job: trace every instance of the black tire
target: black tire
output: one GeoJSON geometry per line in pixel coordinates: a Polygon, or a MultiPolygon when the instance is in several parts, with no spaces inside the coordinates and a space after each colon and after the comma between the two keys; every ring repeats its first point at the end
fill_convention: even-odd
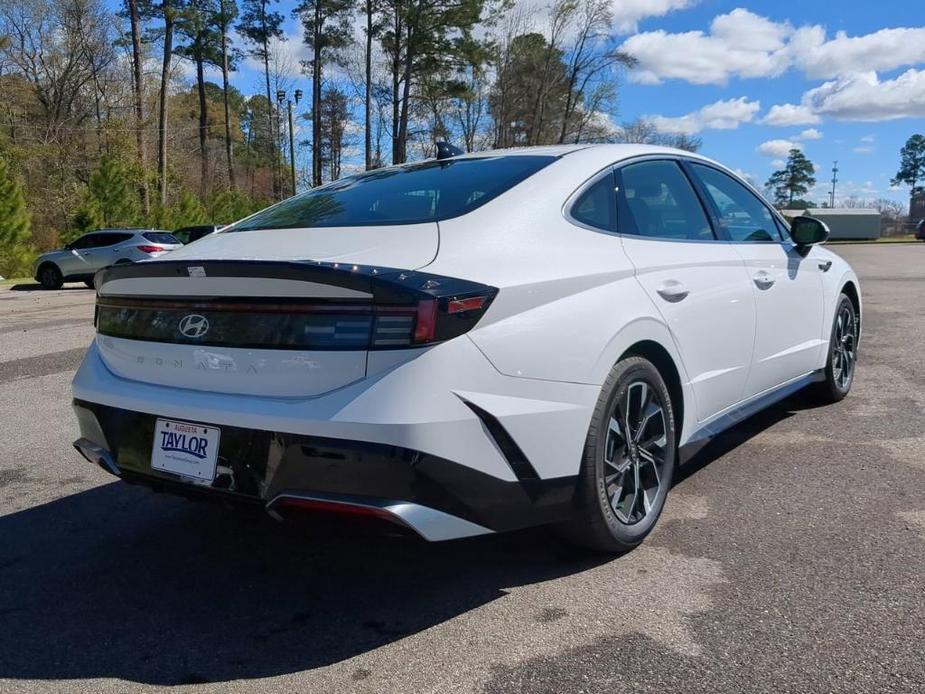
{"type": "Polygon", "coordinates": [[[54,290],[60,289],[63,284],[63,277],[59,269],[54,264],[48,263],[40,268],[37,274],[41,284],[45,289],[54,290]]]}
{"type": "Polygon", "coordinates": [[[830,336],[828,357],[824,372],[824,380],[813,385],[813,395],[819,403],[829,404],[841,401],[849,392],[854,378],[857,360],[858,337],[859,337],[857,313],[854,304],[847,295],[841,293],[837,304],[830,336]],[[848,371],[844,371],[846,364],[848,371]]]}
{"type": "Polygon", "coordinates": [[[575,498],[576,506],[573,519],[558,529],[569,540],[592,550],[610,553],[626,552],[639,545],[656,524],[671,486],[676,458],[676,431],[671,397],[662,376],[653,364],[644,358],[633,356],[622,360],[614,366],[604,384],[592,418],[581,464],[575,498]],[[638,413],[654,411],[645,405],[645,398],[660,408],[661,416],[649,415],[641,426],[642,418],[638,413]],[[627,430],[636,442],[628,443],[622,432],[627,430]],[[618,428],[610,426],[613,414],[618,428]],[[631,499],[626,487],[634,487],[631,499]]]}

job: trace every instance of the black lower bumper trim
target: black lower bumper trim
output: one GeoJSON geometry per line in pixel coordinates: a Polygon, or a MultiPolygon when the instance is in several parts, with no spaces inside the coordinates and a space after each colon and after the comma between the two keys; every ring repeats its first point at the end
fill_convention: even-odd
{"type": "Polygon", "coordinates": [[[255,430],[220,425],[222,430],[216,479],[210,486],[187,484],[177,477],[151,469],[150,460],[156,416],[170,418],[170,414],[150,415],[78,400],[73,403],[94,413],[113,457],[125,480],[194,496],[209,495],[232,501],[265,503],[283,492],[300,491],[406,501],[426,506],[499,532],[567,520],[571,513],[577,477],[504,481],[460,464],[419,451],[383,444],[255,430]]]}

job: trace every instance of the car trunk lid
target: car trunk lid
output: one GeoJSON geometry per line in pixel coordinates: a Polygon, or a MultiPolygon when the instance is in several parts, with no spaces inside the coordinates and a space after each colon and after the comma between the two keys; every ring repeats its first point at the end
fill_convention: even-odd
{"type": "Polygon", "coordinates": [[[394,226],[328,227],[280,229],[235,232],[233,228],[202,238],[195,244],[180,248],[172,253],[171,260],[193,260],[204,257],[217,260],[252,259],[290,261],[311,261],[416,269],[428,264],[436,257],[438,246],[438,228],[435,222],[394,226]]]}
{"type": "Polygon", "coordinates": [[[369,350],[416,348],[454,337],[474,325],[494,296],[493,288],[418,272],[354,264],[241,260],[177,261],[172,253],[167,260],[108,268],[97,277],[98,296],[95,320],[100,353],[108,368],[122,378],[180,388],[274,397],[309,397],[321,395],[365,378],[369,350]]]}

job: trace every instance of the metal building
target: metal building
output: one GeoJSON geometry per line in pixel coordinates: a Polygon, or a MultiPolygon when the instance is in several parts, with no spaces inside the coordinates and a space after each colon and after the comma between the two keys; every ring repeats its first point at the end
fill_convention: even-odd
{"type": "Polygon", "coordinates": [[[857,208],[811,208],[806,210],[786,209],[781,211],[786,217],[791,218],[804,214],[822,220],[829,228],[831,233],[830,238],[834,240],[843,239],[876,239],[881,237],[881,214],[877,209],[857,208]]]}

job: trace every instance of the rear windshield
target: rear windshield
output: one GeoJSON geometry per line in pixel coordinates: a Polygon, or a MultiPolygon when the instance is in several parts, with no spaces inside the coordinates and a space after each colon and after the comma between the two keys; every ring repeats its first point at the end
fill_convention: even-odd
{"type": "Polygon", "coordinates": [[[555,160],[553,156],[515,155],[425,162],[408,166],[382,169],[344,178],[277,204],[227,229],[231,232],[288,228],[411,224],[447,219],[465,214],[496,197],[555,160]]]}
{"type": "Polygon", "coordinates": [[[170,233],[166,232],[144,232],[142,235],[145,239],[154,243],[167,244],[173,244],[177,245],[181,243],[179,239],[178,239],[170,233]]]}

